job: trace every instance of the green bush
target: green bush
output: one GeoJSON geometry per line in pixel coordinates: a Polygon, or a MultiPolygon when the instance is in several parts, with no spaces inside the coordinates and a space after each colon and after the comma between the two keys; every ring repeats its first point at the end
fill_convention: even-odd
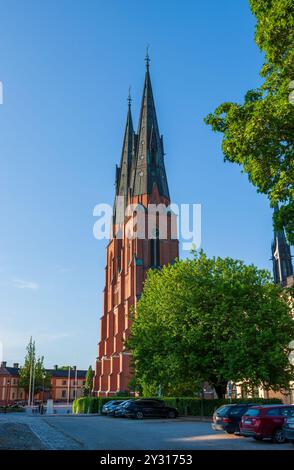
{"type": "Polygon", "coordinates": [[[73,402],[72,409],[73,413],[78,414],[86,414],[101,413],[102,408],[104,404],[110,401],[115,400],[124,400],[127,398],[125,397],[120,397],[116,396],[114,397],[82,397],[78,399],[73,402]]]}
{"type": "MultiPolygon", "coordinates": [[[[201,416],[208,417],[212,416],[215,410],[221,406],[230,403],[230,400],[226,399],[206,399],[202,400],[198,398],[190,397],[176,397],[172,398],[168,397],[167,398],[163,398],[167,406],[176,407],[180,415],[185,416],[201,416]]],[[[279,399],[274,398],[272,399],[253,398],[251,399],[233,399],[231,403],[245,403],[268,404],[276,403],[279,404],[283,402],[279,399]]]]}
{"type": "Polygon", "coordinates": [[[11,405],[6,407],[4,406],[0,406],[0,413],[6,413],[23,412],[25,411],[25,408],[20,406],[15,405],[11,405]]]}
{"type": "MultiPolygon", "coordinates": [[[[209,400],[207,399],[203,400],[193,397],[164,397],[163,399],[167,406],[176,407],[180,416],[199,416],[210,417],[218,407],[230,403],[229,399],[215,399],[209,400]]],[[[122,400],[127,398],[125,397],[83,397],[74,401],[72,408],[74,414],[100,413],[104,404],[112,400],[122,400]]],[[[275,398],[270,399],[254,398],[249,399],[233,399],[231,403],[245,403],[268,404],[279,404],[283,402],[279,399],[275,398]]]]}

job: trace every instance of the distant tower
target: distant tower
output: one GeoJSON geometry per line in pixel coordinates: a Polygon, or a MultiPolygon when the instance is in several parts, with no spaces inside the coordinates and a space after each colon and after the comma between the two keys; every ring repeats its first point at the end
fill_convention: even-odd
{"type": "Polygon", "coordinates": [[[115,201],[114,205],[112,237],[107,247],[104,298],[104,310],[101,319],[101,336],[99,344],[94,385],[94,392],[99,396],[111,396],[129,390],[129,383],[132,376],[130,352],[126,350],[124,342],[129,337],[132,320],[130,311],[141,295],[147,272],[150,268],[158,268],[175,260],[178,256],[178,241],[176,237],[176,216],[168,209],[170,198],[165,168],[164,157],[163,139],[159,131],[149,71],[149,57],[147,53],[145,80],[139,121],[138,132],[134,132],[131,113],[131,100],[129,96],[127,117],[120,166],[116,168],[115,201]],[[128,230],[129,222],[135,222],[136,212],[125,215],[125,211],[121,212],[119,204],[138,207],[146,223],[143,237],[130,238],[128,230]],[[150,204],[157,205],[161,204],[167,215],[167,236],[163,239],[159,237],[160,217],[156,215],[151,226],[147,216],[147,209],[150,204]],[[150,226],[152,230],[152,238],[148,232],[150,226]]]}
{"type": "MultiPolygon", "coordinates": [[[[293,282],[293,268],[290,245],[287,242],[284,230],[279,230],[278,232],[274,231],[274,239],[272,243],[272,252],[273,270],[274,280],[275,284],[279,284],[283,287],[289,283],[293,282]]],[[[277,205],[273,210],[277,213],[279,209],[277,205]]]]}

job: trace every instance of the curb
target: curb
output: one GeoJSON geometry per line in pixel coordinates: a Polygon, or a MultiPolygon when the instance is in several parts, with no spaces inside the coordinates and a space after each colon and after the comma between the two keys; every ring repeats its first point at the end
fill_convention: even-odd
{"type": "MultiPolygon", "coordinates": [[[[194,416],[181,416],[182,415],[179,416],[173,420],[168,420],[171,421],[176,421],[176,420],[184,422],[206,422],[210,423],[212,418],[208,417],[194,416]]],[[[43,415],[43,417],[94,417],[103,416],[107,417],[108,416],[104,415],[96,413],[92,413],[86,414],[88,413],[84,413],[76,414],[78,413],[75,413],[71,414],[57,414],[43,415]]],[[[159,419],[165,419],[163,418],[156,418],[159,419]]],[[[39,416],[34,416],[37,417],[39,416]]]]}

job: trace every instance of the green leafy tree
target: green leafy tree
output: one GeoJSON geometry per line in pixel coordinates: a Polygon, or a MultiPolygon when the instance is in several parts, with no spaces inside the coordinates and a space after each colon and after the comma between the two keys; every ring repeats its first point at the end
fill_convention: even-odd
{"type": "Polygon", "coordinates": [[[31,337],[26,349],[27,351],[23,367],[20,370],[20,376],[19,385],[27,392],[29,392],[30,386],[30,379],[31,381],[31,387],[33,387],[33,377],[34,379],[34,394],[38,393],[44,389],[47,390],[51,388],[51,379],[50,375],[46,373],[44,366],[44,358],[40,357],[36,358],[36,351],[35,342],[31,337]]]}
{"type": "Polygon", "coordinates": [[[247,91],[243,104],[228,102],[222,103],[214,112],[205,118],[205,122],[211,126],[212,130],[223,134],[222,147],[225,161],[229,161],[240,165],[258,191],[267,195],[273,208],[280,202],[280,211],[275,214],[274,219],[276,229],[281,229],[284,225],[289,243],[294,244],[294,200],[293,196],[294,164],[293,138],[294,134],[294,105],[289,98],[294,78],[294,4],[292,0],[249,0],[251,9],[257,20],[255,35],[255,40],[265,58],[260,74],[264,81],[259,88],[247,91]]]}
{"type": "Polygon", "coordinates": [[[93,377],[94,373],[93,372],[91,364],[88,368],[85,379],[84,392],[84,396],[90,396],[93,388],[93,377]]]}
{"type": "Polygon", "coordinates": [[[224,397],[228,380],[248,383],[251,387],[260,386],[277,390],[288,385],[293,378],[293,369],[288,360],[288,343],[294,336],[294,321],[291,315],[288,299],[289,292],[274,285],[269,273],[252,265],[248,266],[239,260],[215,258],[209,259],[202,251],[198,254],[194,253],[194,258],[178,261],[173,265],[164,266],[161,270],[149,270],[143,292],[134,315],[130,340],[126,343],[132,353],[137,389],[156,391],[160,383],[163,396],[196,394],[203,382],[207,381],[215,387],[219,397],[224,397]]]}

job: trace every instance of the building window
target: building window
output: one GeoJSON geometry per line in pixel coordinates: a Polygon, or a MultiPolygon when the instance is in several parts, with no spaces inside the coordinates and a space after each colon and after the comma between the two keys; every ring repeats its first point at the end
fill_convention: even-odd
{"type": "Polygon", "coordinates": [[[63,379],[62,384],[64,387],[67,383],[67,381],[65,380],[64,381],[63,379]]]}
{"type": "Polygon", "coordinates": [[[127,245],[127,264],[129,265],[131,261],[131,242],[132,241],[128,240],[127,245]]]}
{"type": "Polygon", "coordinates": [[[120,288],[116,287],[114,293],[114,305],[118,305],[119,301],[119,289],[120,288]]]}
{"type": "Polygon", "coordinates": [[[151,239],[151,266],[155,267],[159,267],[160,265],[160,247],[159,232],[157,228],[156,230],[156,234],[155,238],[151,239]]]}
{"type": "Polygon", "coordinates": [[[115,269],[114,261],[114,257],[111,258],[110,269],[110,282],[112,282],[114,278],[114,267],[115,269]]]}
{"type": "Polygon", "coordinates": [[[62,398],[66,398],[67,394],[66,390],[62,390],[62,395],[61,393],[62,398]]]}

